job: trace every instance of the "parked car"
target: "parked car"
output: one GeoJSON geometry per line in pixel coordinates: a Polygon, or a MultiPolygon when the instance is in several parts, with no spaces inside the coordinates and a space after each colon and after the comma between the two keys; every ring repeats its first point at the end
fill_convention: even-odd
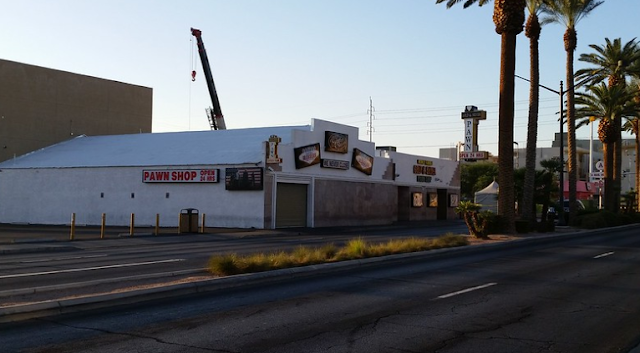
{"type": "MultiPolygon", "coordinates": [[[[551,205],[548,209],[547,214],[547,218],[550,219],[557,219],[558,217],[558,213],[555,207],[551,205]]],[[[563,200],[564,207],[563,208],[565,216],[565,220],[567,218],[570,210],[569,209],[569,200],[563,200]]],[[[577,203],[578,210],[583,210],[585,209],[585,205],[582,200],[576,200],[576,205],[577,203]]]]}
{"type": "MultiPolygon", "coordinates": [[[[578,210],[584,210],[585,208],[585,206],[582,200],[576,200],[578,210]]],[[[564,199],[564,211],[565,213],[569,213],[569,200],[564,199]]]]}

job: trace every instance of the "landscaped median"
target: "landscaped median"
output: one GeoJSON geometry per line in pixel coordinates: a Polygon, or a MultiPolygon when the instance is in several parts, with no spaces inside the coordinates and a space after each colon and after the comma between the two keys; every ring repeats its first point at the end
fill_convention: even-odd
{"type": "Polygon", "coordinates": [[[414,237],[403,239],[396,239],[380,243],[374,243],[368,242],[361,238],[356,238],[349,241],[343,246],[339,247],[331,243],[315,248],[300,246],[289,252],[283,251],[268,253],[260,253],[247,255],[227,254],[211,256],[207,269],[213,274],[220,276],[259,272],[341,261],[367,258],[445,248],[465,246],[470,244],[468,237],[464,235],[459,235],[448,233],[436,238],[420,238],[414,237]]]}

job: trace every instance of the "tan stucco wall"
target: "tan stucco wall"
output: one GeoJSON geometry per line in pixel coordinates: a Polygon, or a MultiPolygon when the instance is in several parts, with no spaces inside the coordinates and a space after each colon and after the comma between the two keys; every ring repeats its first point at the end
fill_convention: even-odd
{"type": "Polygon", "coordinates": [[[80,135],[101,135],[151,132],[152,120],[152,89],[150,88],[35,66],[0,59],[0,162],[80,135]]]}
{"type": "Polygon", "coordinates": [[[316,180],[314,200],[315,219],[314,223],[315,227],[341,226],[374,225],[391,224],[397,220],[397,205],[398,195],[397,186],[390,184],[351,182],[332,180],[316,180]]]}

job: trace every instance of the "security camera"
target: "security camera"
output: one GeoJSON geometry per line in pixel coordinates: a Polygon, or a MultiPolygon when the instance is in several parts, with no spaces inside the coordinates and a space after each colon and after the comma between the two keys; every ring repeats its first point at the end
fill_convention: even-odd
{"type": "Polygon", "coordinates": [[[274,169],[273,168],[269,166],[270,167],[267,167],[268,170],[272,172],[274,172],[274,169]]]}

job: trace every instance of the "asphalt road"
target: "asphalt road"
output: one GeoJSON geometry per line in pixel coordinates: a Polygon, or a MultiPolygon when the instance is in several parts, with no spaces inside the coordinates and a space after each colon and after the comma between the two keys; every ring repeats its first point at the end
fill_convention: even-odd
{"type": "Polygon", "coordinates": [[[640,311],[640,239],[637,227],[569,239],[482,251],[450,253],[445,256],[418,258],[401,262],[381,263],[377,266],[348,268],[339,272],[294,279],[288,278],[198,295],[17,323],[0,325],[0,342],[6,352],[379,352],[578,352],[585,353],[628,352],[640,342],[640,329],[637,318],[640,311]]]}
{"type": "MultiPolygon", "coordinates": [[[[363,229],[321,230],[312,230],[302,233],[293,230],[280,232],[262,232],[160,236],[143,236],[102,240],[68,241],[51,241],[5,245],[22,251],[7,253],[0,257],[0,304],[10,302],[46,299],[54,299],[53,295],[73,295],[81,292],[77,288],[86,289],[104,283],[114,283],[128,286],[148,278],[164,279],[181,278],[201,274],[212,254],[266,252],[292,249],[297,246],[318,246],[328,243],[339,245],[356,237],[362,237],[371,242],[386,241],[391,238],[412,236],[432,237],[451,232],[458,234],[466,232],[466,226],[461,222],[431,223],[421,227],[376,227],[363,229]],[[45,251],[32,252],[28,250],[43,248],[41,246],[52,247],[45,251]],[[30,293],[43,293],[36,298],[30,293]]],[[[55,238],[58,234],[50,233],[50,238],[55,238]]]]}

